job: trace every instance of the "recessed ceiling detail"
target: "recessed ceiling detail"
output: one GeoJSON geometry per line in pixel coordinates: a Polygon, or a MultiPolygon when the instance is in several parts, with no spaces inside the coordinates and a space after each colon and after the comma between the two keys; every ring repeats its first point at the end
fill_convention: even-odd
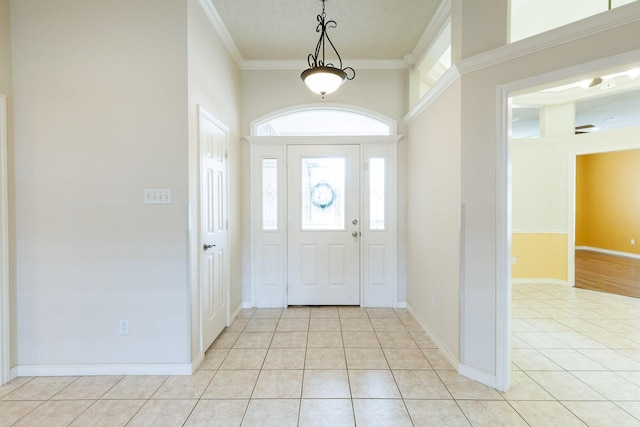
{"type": "Polygon", "coordinates": [[[575,122],[577,134],[589,133],[640,126],[640,64],[631,64],[623,69],[603,71],[597,75],[577,77],[569,81],[557,82],[514,97],[512,115],[512,138],[539,138],[540,109],[549,106],[571,103],[575,104],[575,122]]]}

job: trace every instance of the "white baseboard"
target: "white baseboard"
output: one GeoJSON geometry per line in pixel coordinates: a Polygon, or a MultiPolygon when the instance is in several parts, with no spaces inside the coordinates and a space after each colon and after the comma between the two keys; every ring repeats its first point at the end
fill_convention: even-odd
{"type": "Polygon", "coordinates": [[[438,348],[449,362],[455,369],[459,371],[460,363],[457,358],[444,344],[434,332],[427,324],[417,313],[415,309],[409,304],[407,304],[407,308],[414,318],[433,342],[435,343],[438,348]]]}
{"type": "Polygon", "coordinates": [[[497,379],[495,375],[490,375],[486,373],[470,367],[460,363],[458,370],[459,374],[474,380],[490,387],[497,388],[497,379]]]}
{"type": "Polygon", "coordinates": [[[253,306],[251,302],[243,301],[241,307],[244,308],[253,308],[253,306]]]}
{"type": "Polygon", "coordinates": [[[244,303],[240,303],[230,315],[229,324],[228,326],[230,326],[237,317],[241,311],[244,307],[244,303]]]}
{"type": "Polygon", "coordinates": [[[17,367],[16,367],[9,369],[9,380],[16,379],[14,378],[18,377],[18,371],[17,367]]]}
{"type": "Polygon", "coordinates": [[[407,308],[407,302],[405,301],[397,301],[397,308],[401,308],[402,309],[407,308]]]}
{"type": "Polygon", "coordinates": [[[551,278],[519,278],[511,280],[512,284],[548,284],[566,286],[572,286],[567,280],[563,280],[551,278]]]}
{"type": "Polygon", "coordinates": [[[497,384],[497,379],[495,375],[491,375],[465,365],[461,364],[454,354],[450,352],[447,348],[426,323],[417,313],[413,307],[409,304],[407,304],[408,310],[427,334],[438,347],[445,357],[457,371],[459,374],[481,383],[490,387],[496,388],[497,384]]]}
{"type": "Polygon", "coordinates": [[[605,249],[586,246],[576,246],[575,249],[578,250],[583,250],[602,253],[610,255],[636,259],[640,259],[640,255],[631,253],[624,252],[605,249]]]}
{"type": "Polygon", "coordinates": [[[197,357],[192,361],[191,366],[191,374],[193,374],[199,367],[204,360],[204,352],[200,352],[197,357]]]}
{"type": "Polygon", "coordinates": [[[17,376],[84,376],[107,375],[191,375],[193,372],[193,364],[133,364],[131,365],[28,365],[18,366],[16,369],[17,376]]]}

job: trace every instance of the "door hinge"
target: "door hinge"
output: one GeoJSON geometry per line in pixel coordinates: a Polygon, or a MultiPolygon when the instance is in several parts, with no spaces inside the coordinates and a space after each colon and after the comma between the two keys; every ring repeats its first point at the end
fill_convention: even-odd
{"type": "Polygon", "coordinates": [[[224,156],[226,160],[227,158],[228,160],[228,150],[225,150],[224,156]]]}
{"type": "Polygon", "coordinates": [[[229,219],[225,220],[225,229],[228,230],[229,228],[229,220],[227,220],[229,219]]]}

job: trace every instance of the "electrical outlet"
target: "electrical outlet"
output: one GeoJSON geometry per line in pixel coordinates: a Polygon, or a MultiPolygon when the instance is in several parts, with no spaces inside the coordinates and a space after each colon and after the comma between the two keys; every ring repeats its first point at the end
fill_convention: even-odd
{"type": "Polygon", "coordinates": [[[512,265],[518,264],[517,263],[517,257],[512,257],[511,261],[512,265]]]}
{"type": "Polygon", "coordinates": [[[431,302],[432,308],[435,308],[436,306],[436,300],[434,295],[432,295],[431,298],[431,302]]]}
{"type": "Polygon", "coordinates": [[[631,245],[635,245],[635,239],[631,239],[630,242],[631,245]]]}
{"type": "Polygon", "coordinates": [[[127,335],[129,332],[129,325],[128,320],[120,320],[119,325],[119,331],[120,335],[127,335]]]}

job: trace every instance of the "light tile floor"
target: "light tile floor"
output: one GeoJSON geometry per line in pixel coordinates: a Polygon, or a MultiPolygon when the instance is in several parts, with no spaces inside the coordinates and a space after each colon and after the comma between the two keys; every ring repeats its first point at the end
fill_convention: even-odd
{"type": "Polygon", "coordinates": [[[0,426],[335,426],[592,426],[640,426],[640,300],[552,285],[515,285],[513,291],[512,387],[506,394],[459,376],[406,310],[335,307],[244,310],[210,348],[200,369],[193,376],[61,377],[18,378],[0,388],[0,426]]]}

